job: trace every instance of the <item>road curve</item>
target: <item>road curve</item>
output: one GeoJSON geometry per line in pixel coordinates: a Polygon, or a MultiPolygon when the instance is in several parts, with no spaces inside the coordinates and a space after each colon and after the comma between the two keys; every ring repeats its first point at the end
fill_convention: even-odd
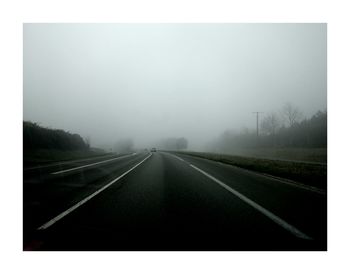
{"type": "Polygon", "coordinates": [[[57,167],[24,174],[24,250],[161,250],[205,251],[210,250],[327,250],[327,198],[325,194],[320,194],[220,163],[195,157],[162,152],[156,152],[151,154],[141,153],[83,168],[73,169],[80,164],[75,162],[71,172],[58,173],[57,167]]]}

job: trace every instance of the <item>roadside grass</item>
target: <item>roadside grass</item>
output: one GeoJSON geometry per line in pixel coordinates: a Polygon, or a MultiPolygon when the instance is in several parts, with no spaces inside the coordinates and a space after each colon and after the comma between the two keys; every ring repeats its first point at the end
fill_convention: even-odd
{"type": "Polygon", "coordinates": [[[192,152],[176,151],[179,153],[199,157],[224,163],[246,169],[279,177],[295,181],[307,185],[326,190],[327,186],[327,165],[325,165],[314,163],[306,163],[287,161],[274,160],[239,156],[221,154],[197,152],[192,152]]]}
{"type": "Polygon", "coordinates": [[[39,149],[35,150],[27,150],[23,151],[23,163],[25,167],[30,166],[38,164],[51,163],[61,161],[75,160],[92,157],[104,156],[111,155],[110,153],[105,153],[100,151],[82,150],[64,151],[60,150],[48,149],[39,149]]]}
{"type": "Polygon", "coordinates": [[[327,148],[281,148],[277,147],[275,148],[256,148],[252,149],[246,148],[239,148],[229,151],[230,154],[240,156],[248,157],[267,158],[279,160],[301,161],[327,163],[327,148]]]}

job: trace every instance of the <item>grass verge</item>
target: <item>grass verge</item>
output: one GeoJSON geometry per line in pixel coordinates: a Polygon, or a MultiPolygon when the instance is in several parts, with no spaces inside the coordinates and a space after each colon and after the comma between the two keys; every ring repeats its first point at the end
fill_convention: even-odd
{"type": "Polygon", "coordinates": [[[36,150],[27,150],[23,152],[23,163],[25,167],[33,166],[34,165],[47,163],[49,164],[55,162],[62,161],[75,160],[93,157],[103,156],[107,156],[110,154],[99,151],[79,150],[69,151],[65,151],[50,149],[38,149],[36,150]]]}
{"type": "Polygon", "coordinates": [[[327,165],[323,165],[310,163],[306,163],[287,161],[274,160],[230,155],[198,152],[176,152],[179,153],[199,157],[224,163],[250,170],[292,180],[304,184],[326,190],[327,186],[327,165]]]}
{"type": "Polygon", "coordinates": [[[276,160],[302,161],[306,162],[310,162],[327,163],[327,148],[279,148],[242,148],[240,149],[238,148],[226,153],[239,156],[248,157],[269,159],[276,160]]]}

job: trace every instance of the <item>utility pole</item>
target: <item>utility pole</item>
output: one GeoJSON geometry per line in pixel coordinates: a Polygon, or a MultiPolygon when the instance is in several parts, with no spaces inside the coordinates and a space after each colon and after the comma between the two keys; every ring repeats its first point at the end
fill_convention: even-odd
{"type": "Polygon", "coordinates": [[[256,114],[256,127],[257,139],[259,136],[259,113],[264,113],[262,112],[254,112],[252,113],[256,114]]]}

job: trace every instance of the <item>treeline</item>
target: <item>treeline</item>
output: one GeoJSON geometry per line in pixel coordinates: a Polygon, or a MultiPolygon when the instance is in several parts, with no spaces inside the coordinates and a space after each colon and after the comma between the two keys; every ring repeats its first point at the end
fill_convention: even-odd
{"type": "Polygon", "coordinates": [[[118,154],[122,154],[129,153],[134,151],[134,143],[132,139],[130,138],[125,138],[127,139],[122,139],[116,142],[113,146],[113,152],[118,154]]]}
{"type": "Polygon", "coordinates": [[[301,112],[295,111],[298,114],[288,118],[288,114],[282,112],[279,116],[277,113],[270,113],[264,116],[261,122],[259,134],[258,137],[256,130],[250,129],[252,130],[246,129],[240,132],[229,130],[225,131],[218,139],[209,144],[208,149],[209,151],[232,152],[236,148],[268,148],[273,147],[314,148],[327,148],[327,111],[319,111],[309,119],[302,119],[301,112]]]}
{"type": "Polygon", "coordinates": [[[89,150],[90,147],[89,142],[85,142],[81,136],[77,134],[72,134],[63,130],[57,129],[51,129],[42,127],[35,123],[27,121],[23,121],[23,149],[26,150],[47,149],[64,150],[89,150]]]}
{"type": "Polygon", "coordinates": [[[311,148],[327,148],[327,111],[319,111],[309,119],[305,119],[300,122],[294,122],[291,126],[287,127],[283,125],[279,128],[275,134],[270,133],[263,135],[260,141],[262,146],[294,147],[311,148]]]}
{"type": "Polygon", "coordinates": [[[183,137],[179,138],[167,138],[161,141],[161,147],[165,149],[176,150],[187,149],[188,145],[188,142],[186,138],[183,137]]]}

